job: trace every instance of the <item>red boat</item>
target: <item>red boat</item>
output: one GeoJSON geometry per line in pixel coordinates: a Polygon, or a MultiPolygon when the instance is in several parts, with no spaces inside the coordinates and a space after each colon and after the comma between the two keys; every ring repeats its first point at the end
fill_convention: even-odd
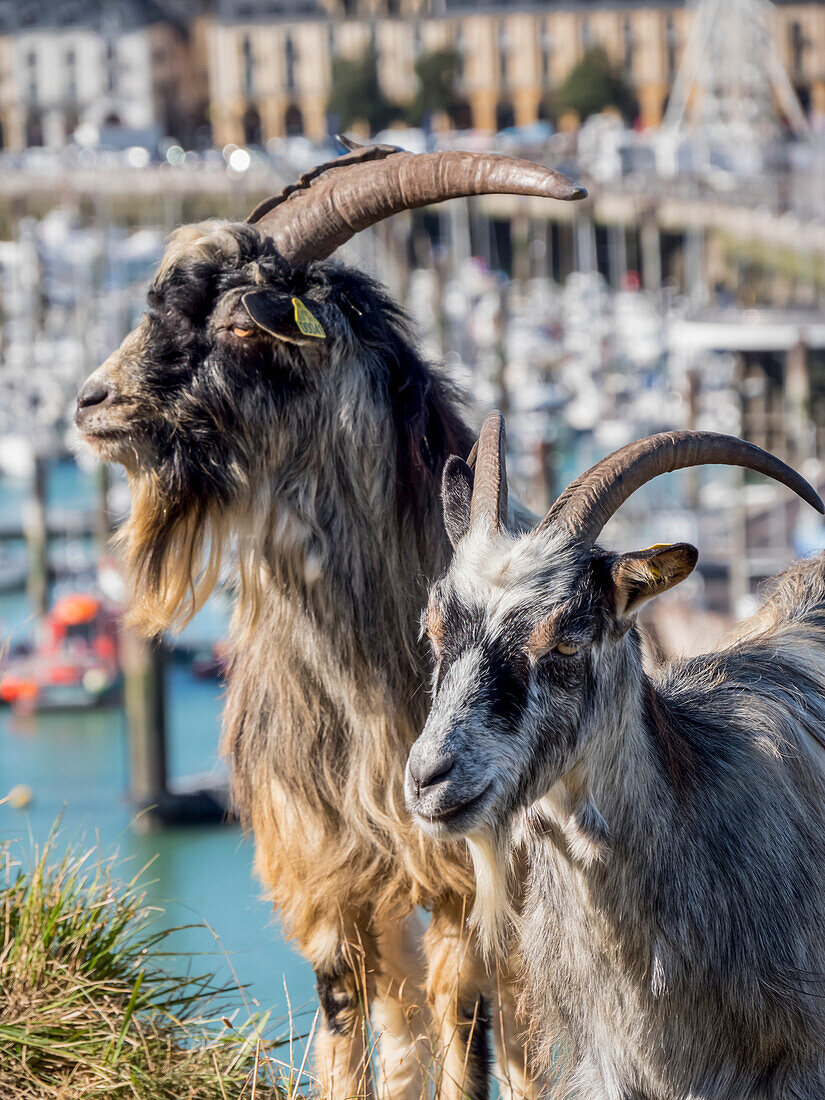
{"type": "Polygon", "coordinates": [[[118,704],[121,699],[122,683],[119,656],[117,616],[113,608],[95,595],[83,593],[64,596],[56,602],[46,619],[44,641],[33,653],[11,659],[0,680],[0,701],[21,712],[88,708],[97,706],[118,704]]]}

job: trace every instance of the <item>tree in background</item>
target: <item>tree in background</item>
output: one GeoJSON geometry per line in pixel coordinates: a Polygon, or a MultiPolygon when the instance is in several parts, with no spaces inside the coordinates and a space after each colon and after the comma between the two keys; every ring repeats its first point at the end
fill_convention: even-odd
{"type": "Polygon", "coordinates": [[[418,85],[415,97],[406,112],[407,121],[413,126],[421,126],[427,117],[435,113],[444,112],[451,116],[458,103],[457,85],[460,72],[460,57],[457,51],[450,48],[445,48],[423,54],[416,60],[415,69],[418,85]]]}
{"type": "Polygon", "coordinates": [[[617,109],[627,121],[632,121],[637,114],[638,106],[633,92],[621,74],[612,63],[605,49],[599,45],[588,50],[571,70],[560,86],[552,93],[548,106],[548,114],[556,120],[567,111],[574,111],[583,122],[588,117],[610,107],[617,109]]]}
{"type": "Polygon", "coordinates": [[[327,109],[337,128],[345,129],[358,121],[367,121],[372,134],[384,128],[398,112],[384,95],[379,82],[377,52],[369,47],[360,58],[334,57],[332,63],[330,90],[327,109]]]}

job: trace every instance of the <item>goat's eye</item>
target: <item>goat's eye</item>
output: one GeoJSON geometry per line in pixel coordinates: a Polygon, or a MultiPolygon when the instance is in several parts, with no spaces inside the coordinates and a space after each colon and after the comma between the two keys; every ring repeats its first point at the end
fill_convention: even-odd
{"type": "Polygon", "coordinates": [[[571,642],[559,642],[555,648],[557,652],[568,657],[574,655],[579,651],[580,647],[578,644],[571,642]]]}
{"type": "Polygon", "coordinates": [[[233,326],[231,330],[236,337],[243,338],[247,338],[253,335],[255,330],[252,328],[246,328],[239,326],[233,326]]]}

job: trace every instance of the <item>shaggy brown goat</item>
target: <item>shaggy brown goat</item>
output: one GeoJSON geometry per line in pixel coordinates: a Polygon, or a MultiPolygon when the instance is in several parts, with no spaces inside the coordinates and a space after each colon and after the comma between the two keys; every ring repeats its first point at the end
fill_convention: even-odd
{"type": "MultiPolygon", "coordinates": [[[[412,827],[403,803],[403,764],[426,714],[426,656],[417,637],[427,583],[443,571],[449,548],[440,513],[440,477],[448,455],[468,453],[471,440],[448,382],[419,359],[402,313],[375,283],[354,271],[320,261],[358,230],[396,211],[455,196],[498,191],[576,199],[584,193],[555,172],[504,157],[451,153],[414,156],[385,146],[352,151],[256,209],[247,225],[193,225],[176,231],[149,293],[146,318],[84,386],[78,398],[77,426],[102,458],[126,466],[134,503],[121,537],[133,589],[132,619],[150,633],[187,618],[211,591],[229,540],[236,551],[240,583],[224,729],[238,803],[255,832],[257,869],[288,933],[315,968],[325,1023],[317,1062],[324,1094],[339,1100],[369,1091],[370,1049],[365,1023],[371,1006],[382,1033],[379,1061],[385,1095],[417,1098],[429,1061],[420,1037],[432,1031],[438,1041],[440,1094],[481,1096],[486,1092],[485,997],[494,992],[463,927],[474,883],[461,845],[434,844],[412,827]],[[433,909],[422,952],[414,910],[418,904],[433,909]]],[[[517,1093],[529,1090],[505,992],[502,1009],[493,1011],[500,1057],[517,1093]]]]}

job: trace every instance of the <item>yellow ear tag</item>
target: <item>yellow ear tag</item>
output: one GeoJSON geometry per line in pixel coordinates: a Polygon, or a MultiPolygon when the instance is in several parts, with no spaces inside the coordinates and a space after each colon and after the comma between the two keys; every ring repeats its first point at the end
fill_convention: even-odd
{"type": "MultiPolygon", "coordinates": [[[[662,579],[663,573],[659,565],[652,561],[647,563],[647,569],[653,581],[658,582],[662,579]]],[[[662,550],[670,547],[674,544],[654,544],[646,548],[640,553],[644,553],[655,550],[662,550]]]]}
{"type": "Polygon", "coordinates": [[[314,316],[302,301],[298,297],[293,297],[292,301],[294,308],[294,315],[297,326],[300,332],[305,335],[325,339],[326,335],[325,331],[318,320],[314,316]]]}

